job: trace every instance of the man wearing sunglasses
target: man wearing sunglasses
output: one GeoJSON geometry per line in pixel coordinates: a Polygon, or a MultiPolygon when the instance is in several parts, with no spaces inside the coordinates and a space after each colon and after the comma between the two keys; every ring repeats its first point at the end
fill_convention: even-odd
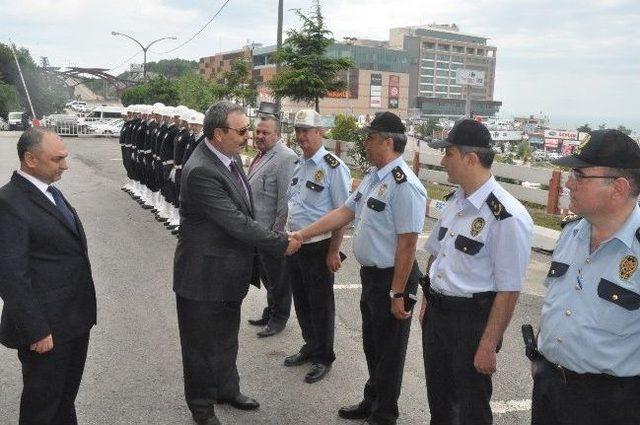
{"type": "Polygon", "coordinates": [[[634,140],[618,130],[599,130],[592,132],[572,154],[553,161],[557,165],[573,168],[566,185],[570,192],[570,210],[579,215],[566,223],[555,248],[545,284],[549,288],[543,306],[538,344],[539,358],[532,366],[534,384],[532,402],[532,425],[615,425],[640,423],[640,324],[640,274],[637,270],[640,253],[640,211],[637,203],[640,192],[640,148],[634,140]]]}
{"type": "Polygon", "coordinates": [[[248,120],[242,107],[232,102],[222,101],[211,106],[205,115],[203,127],[206,139],[197,146],[183,168],[180,192],[180,225],[174,263],[174,290],[176,294],[178,319],[183,360],[186,401],[195,421],[200,425],[216,425],[220,423],[214,413],[214,402],[225,403],[242,410],[253,410],[259,407],[259,402],[240,393],[238,370],[236,364],[241,304],[249,289],[249,282],[258,286],[257,248],[282,255],[299,248],[299,243],[293,240],[289,242],[286,234],[268,229],[256,221],[250,186],[237,158],[248,137],[248,120]]]}

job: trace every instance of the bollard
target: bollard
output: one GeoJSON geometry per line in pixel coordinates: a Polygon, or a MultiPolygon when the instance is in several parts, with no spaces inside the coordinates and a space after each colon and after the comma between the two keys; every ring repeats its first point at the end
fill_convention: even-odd
{"type": "Polygon", "coordinates": [[[552,214],[559,214],[559,200],[561,188],[561,170],[553,170],[551,178],[549,182],[548,198],[547,203],[547,213],[552,214]]]}

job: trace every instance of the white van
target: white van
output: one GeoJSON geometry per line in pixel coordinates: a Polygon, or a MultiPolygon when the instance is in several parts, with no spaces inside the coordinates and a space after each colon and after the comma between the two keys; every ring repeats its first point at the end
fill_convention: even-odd
{"type": "Polygon", "coordinates": [[[120,119],[122,116],[122,111],[126,109],[122,107],[108,106],[103,105],[95,108],[84,118],[84,122],[108,121],[116,119],[120,119]]]}
{"type": "Polygon", "coordinates": [[[9,130],[26,130],[23,128],[22,121],[22,116],[23,112],[15,111],[17,112],[9,112],[8,115],[8,120],[9,130]]]}

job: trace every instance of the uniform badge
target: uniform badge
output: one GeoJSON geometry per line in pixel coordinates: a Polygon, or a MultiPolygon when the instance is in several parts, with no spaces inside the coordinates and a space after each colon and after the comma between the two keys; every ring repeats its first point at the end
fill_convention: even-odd
{"type": "Polygon", "coordinates": [[[638,260],[635,256],[627,255],[621,261],[619,267],[619,274],[620,278],[624,280],[628,280],[634,273],[638,267],[638,260]]]}
{"type": "Polygon", "coordinates": [[[379,188],[378,195],[378,197],[382,197],[386,191],[388,187],[386,184],[382,184],[379,188]]]}
{"type": "Polygon", "coordinates": [[[471,236],[476,237],[483,229],[485,225],[485,221],[483,218],[479,217],[472,222],[471,227],[471,236]]]}
{"type": "Polygon", "coordinates": [[[318,169],[314,174],[314,180],[317,182],[321,182],[324,176],[324,172],[320,169],[318,169]]]}

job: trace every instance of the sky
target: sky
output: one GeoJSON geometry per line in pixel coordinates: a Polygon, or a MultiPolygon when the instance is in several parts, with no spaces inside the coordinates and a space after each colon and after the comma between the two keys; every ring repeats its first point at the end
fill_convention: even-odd
{"type": "MultiPolygon", "coordinates": [[[[489,44],[497,47],[495,99],[504,102],[499,116],[506,118],[524,114],[545,114],[559,127],[572,128],[586,122],[595,127],[605,122],[609,128],[621,124],[640,130],[640,0],[459,0],[454,2],[442,0],[321,0],[326,25],[337,41],[345,36],[387,40],[389,28],[434,23],[456,23],[463,33],[489,37],[489,44]]],[[[220,13],[201,34],[181,48],[169,53],[196,33],[220,8],[226,0],[38,0],[0,0],[0,42],[6,43],[10,38],[19,46],[27,47],[35,59],[45,55],[52,66],[75,66],[113,68],[115,75],[127,69],[129,62],[142,63],[142,52],[138,46],[125,38],[110,35],[112,31],[126,33],[146,44],[160,37],[177,36],[177,40],[162,41],[151,47],[147,61],[178,58],[197,60],[201,57],[239,48],[249,42],[276,44],[277,0],[230,0],[220,13]]],[[[284,29],[298,27],[300,23],[293,10],[297,8],[309,12],[312,0],[284,0],[285,15],[284,29]]]]}

